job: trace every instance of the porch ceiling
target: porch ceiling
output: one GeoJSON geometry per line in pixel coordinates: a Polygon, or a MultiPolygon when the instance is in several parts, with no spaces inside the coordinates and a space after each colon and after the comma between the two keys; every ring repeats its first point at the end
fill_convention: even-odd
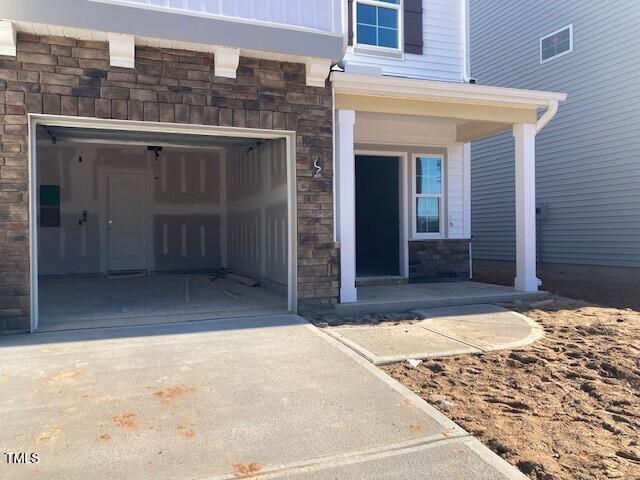
{"type": "Polygon", "coordinates": [[[538,120],[538,110],[549,107],[552,103],[565,100],[567,94],[559,93],[486,86],[470,84],[447,83],[413,79],[333,72],[331,78],[335,93],[336,108],[361,112],[419,116],[440,119],[456,120],[456,141],[465,142],[485,138],[510,129],[514,124],[523,123],[535,124],[538,120]]]}

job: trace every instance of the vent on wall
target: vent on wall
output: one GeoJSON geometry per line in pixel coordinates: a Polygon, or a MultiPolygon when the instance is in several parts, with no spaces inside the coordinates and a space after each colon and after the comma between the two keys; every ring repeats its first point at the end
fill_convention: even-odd
{"type": "Polygon", "coordinates": [[[544,63],[572,52],[573,50],[573,26],[572,24],[565,27],[545,36],[540,39],[540,63],[544,63]]]}

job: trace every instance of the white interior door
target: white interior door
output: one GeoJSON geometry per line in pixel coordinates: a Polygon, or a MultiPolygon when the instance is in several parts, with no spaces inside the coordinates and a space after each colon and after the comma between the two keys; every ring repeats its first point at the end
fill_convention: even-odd
{"type": "Polygon", "coordinates": [[[147,175],[123,174],[107,174],[107,217],[108,271],[129,271],[148,270],[148,179],[147,175]]]}

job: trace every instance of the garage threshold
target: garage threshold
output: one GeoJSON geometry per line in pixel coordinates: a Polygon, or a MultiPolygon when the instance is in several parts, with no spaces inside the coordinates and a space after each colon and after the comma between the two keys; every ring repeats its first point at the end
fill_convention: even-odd
{"type": "Polygon", "coordinates": [[[98,276],[92,277],[40,278],[40,323],[38,332],[191,322],[195,321],[259,316],[288,313],[286,294],[264,286],[251,287],[220,279],[211,282],[211,275],[197,274],[161,274],[153,275],[113,278],[98,276]]]}
{"type": "Polygon", "coordinates": [[[284,309],[272,308],[264,309],[247,309],[231,311],[221,311],[203,312],[199,314],[176,314],[140,316],[133,317],[129,316],[117,317],[92,321],[73,321],[57,324],[41,324],[34,333],[43,333],[90,330],[115,329],[131,327],[148,327],[166,325],[174,325],[213,321],[225,321],[237,319],[256,318],[268,318],[290,313],[284,309]]]}

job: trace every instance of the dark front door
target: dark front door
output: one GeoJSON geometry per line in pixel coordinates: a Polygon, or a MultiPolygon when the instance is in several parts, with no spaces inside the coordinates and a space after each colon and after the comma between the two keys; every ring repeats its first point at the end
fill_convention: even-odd
{"type": "Polygon", "coordinates": [[[357,155],[355,159],[356,195],[356,275],[360,277],[399,275],[400,222],[399,209],[399,158],[395,157],[364,155],[357,155]]]}

